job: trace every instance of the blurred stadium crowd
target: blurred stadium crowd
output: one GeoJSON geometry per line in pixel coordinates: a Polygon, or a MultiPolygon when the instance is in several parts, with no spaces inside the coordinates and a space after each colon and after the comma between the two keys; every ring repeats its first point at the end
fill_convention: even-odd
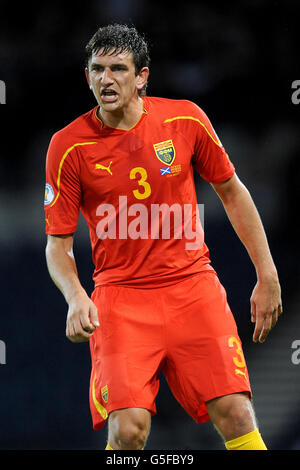
{"type": "MultiPolygon", "coordinates": [[[[6,83],[6,104],[0,107],[1,138],[0,155],[0,214],[1,304],[0,339],[6,343],[6,364],[0,364],[0,449],[104,449],[106,431],[93,432],[88,403],[89,361],[88,344],[74,345],[65,339],[66,303],[51,281],[46,268],[44,253],[45,243],[43,205],[45,155],[52,134],[95,105],[84,76],[84,46],[98,27],[111,22],[133,23],[149,40],[151,57],[148,95],[189,99],[197,103],[208,114],[240,177],[251,192],[263,220],[282,284],[284,315],[264,345],[253,345],[248,301],[255,282],[255,274],[247,254],[235,235],[217,198],[210,186],[195,175],[199,202],[205,204],[205,232],[213,263],[225,287],[240,330],[253,387],[255,405],[261,430],[267,444],[271,449],[300,449],[299,378],[300,367],[291,362],[291,342],[300,337],[299,255],[297,223],[299,196],[300,107],[291,102],[291,82],[300,78],[297,60],[297,25],[300,9],[297,1],[243,0],[221,3],[213,0],[209,2],[189,1],[179,3],[144,0],[91,0],[87,2],[24,2],[15,7],[7,0],[1,2],[0,37],[0,79],[6,83]]],[[[210,423],[195,425],[171,396],[163,377],[157,402],[158,414],[154,419],[147,449],[222,449],[223,445],[210,423]]],[[[80,219],[75,253],[82,282],[90,293],[92,268],[87,230],[80,219]]]]}

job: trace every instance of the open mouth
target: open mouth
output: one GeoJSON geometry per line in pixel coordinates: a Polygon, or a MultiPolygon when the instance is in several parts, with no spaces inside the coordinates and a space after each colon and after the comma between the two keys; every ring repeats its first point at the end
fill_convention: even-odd
{"type": "Polygon", "coordinates": [[[103,102],[110,103],[114,102],[118,99],[118,95],[114,90],[110,89],[105,89],[107,90],[102,90],[101,95],[101,99],[103,102]]]}

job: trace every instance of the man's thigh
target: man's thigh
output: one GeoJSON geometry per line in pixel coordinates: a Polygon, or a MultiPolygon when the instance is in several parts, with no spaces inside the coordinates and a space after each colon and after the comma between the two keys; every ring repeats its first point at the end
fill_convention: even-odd
{"type": "Polygon", "coordinates": [[[210,419],[204,402],[223,395],[245,391],[251,394],[248,372],[235,320],[227,301],[227,295],[217,276],[214,272],[205,272],[181,283],[174,292],[169,302],[167,331],[169,348],[163,371],[174,395],[185,410],[199,423],[210,419]]]}
{"type": "Polygon", "coordinates": [[[165,356],[164,341],[164,335],[162,331],[163,322],[160,313],[160,303],[151,289],[145,290],[111,286],[103,288],[97,288],[93,295],[93,300],[98,308],[100,325],[94,333],[90,341],[92,365],[90,388],[90,403],[94,429],[100,429],[111,412],[121,409],[134,408],[141,408],[146,409],[152,414],[156,413],[155,399],[159,389],[159,373],[165,356]]]}

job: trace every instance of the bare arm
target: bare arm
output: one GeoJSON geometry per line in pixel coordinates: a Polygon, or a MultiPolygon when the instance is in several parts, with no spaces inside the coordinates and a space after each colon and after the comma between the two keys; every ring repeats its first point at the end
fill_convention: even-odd
{"type": "Polygon", "coordinates": [[[69,235],[63,235],[55,236],[49,235],[46,248],[46,257],[49,273],[52,279],[55,284],[63,294],[68,305],[68,310],[66,330],[66,336],[73,342],[79,342],[88,341],[96,327],[99,326],[98,320],[97,309],[83,288],[79,280],[75,261],[73,253],[73,234],[69,235]]]}
{"type": "Polygon", "coordinates": [[[223,203],[226,212],[232,225],[248,253],[255,267],[257,276],[257,283],[253,291],[251,298],[251,318],[256,324],[253,336],[253,341],[263,342],[266,338],[269,332],[275,325],[279,316],[282,312],[281,291],[276,268],[270,252],[266,235],[260,217],[249,192],[235,174],[231,179],[225,182],[212,185],[223,203]]]}

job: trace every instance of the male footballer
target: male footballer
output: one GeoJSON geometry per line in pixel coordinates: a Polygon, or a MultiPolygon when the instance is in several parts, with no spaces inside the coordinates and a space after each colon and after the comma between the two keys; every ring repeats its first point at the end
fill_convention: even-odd
{"type": "Polygon", "coordinates": [[[267,450],[259,431],[251,399],[252,395],[246,363],[235,321],[227,301],[226,293],[211,263],[200,220],[193,175],[194,170],[213,187],[222,202],[230,222],[247,251],[256,271],[257,281],[251,297],[251,321],[255,324],[253,342],[264,342],[282,312],[280,284],[259,214],[247,189],[237,176],[235,168],[205,113],[192,101],[146,96],[146,89],[149,73],[149,56],[146,42],[133,26],[115,24],[99,28],[86,46],[86,79],[98,105],[53,135],[47,153],[45,205],[47,242],[46,257],[50,276],[61,291],[68,305],[66,336],[73,342],[89,341],[92,364],[90,383],[90,405],[94,430],[100,429],[108,422],[107,450],[136,450],[144,448],[150,431],[151,418],[156,412],[155,400],[159,387],[159,373],[163,373],[173,394],[183,408],[198,423],[211,420],[228,450],[267,450]],[[90,299],[82,286],[77,272],[73,249],[73,238],[76,230],[80,210],[88,225],[95,269],[93,277],[95,287],[90,299]]]}

